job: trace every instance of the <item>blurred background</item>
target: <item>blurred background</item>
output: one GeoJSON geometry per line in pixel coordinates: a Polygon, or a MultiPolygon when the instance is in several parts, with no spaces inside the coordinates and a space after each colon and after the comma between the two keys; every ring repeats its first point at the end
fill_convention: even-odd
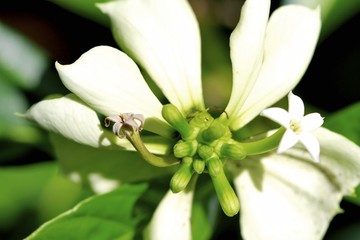
{"type": "MultiPolygon", "coordinates": [[[[93,0],[55,0],[51,1],[37,0],[14,0],[0,5],[0,234],[0,239],[21,239],[36,229],[39,225],[71,207],[88,195],[85,191],[62,176],[56,164],[54,155],[46,133],[14,113],[23,113],[32,105],[50,94],[64,94],[69,93],[61,83],[54,66],[55,61],[65,64],[74,62],[80,55],[96,45],[108,45],[117,47],[110,30],[108,18],[95,8],[93,0]]],[[[321,2],[323,10],[323,27],[319,42],[312,61],[303,79],[295,89],[295,93],[301,96],[309,107],[316,109],[326,117],[355,105],[360,99],[360,2],[356,0],[314,0],[272,1],[272,10],[283,4],[291,2],[313,5],[317,2],[321,2]]],[[[225,107],[231,90],[231,68],[228,41],[231,31],[237,24],[243,0],[190,0],[200,23],[202,38],[203,77],[207,106],[225,107]]],[[[346,212],[336,216],[325,239],[360,239],[360,208],[357,203],[350,201],[342,201],[342,207],[346,212]]],[[[328,126],[334,130],[340,132],[359,144],[360,130],[346,132],[346,126],[335,121],[328,126]]],[[[349,116],[360,120],[360,113],[353,110],[349,116]]],[[[230,226],[237,225],[231,222],[230,226]]]]}

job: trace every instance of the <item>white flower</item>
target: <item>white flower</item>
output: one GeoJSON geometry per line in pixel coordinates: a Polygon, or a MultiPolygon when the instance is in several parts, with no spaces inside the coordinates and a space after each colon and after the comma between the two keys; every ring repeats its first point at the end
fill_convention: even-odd
{"type": "MultiPolygon", "coordinates": [[[[119,44],[128,54],[108,46],[98,46],[85,53],[72,65],[55,64],[63,83],[73,94],[63,97],[45,100],[32,106],[26,115],[43,127],[78,143],[91,146],[77,155],[76,162],[98,158],[100,163],[107,160],[108,149],[134,150],[126,140],[118,138],[102,127],[96,113],[108,116],[130,113],[141,114],[145,117],[144,129],[157,135],[141,137],[152,154],[167,155],[175,143],[172,137],[175,131],[161,116],[162,105],[147,85],[137,65],[143,68],[162,91],[168,101],[174,105],[186,116],[196,110],[205,110],[201,82],[200,40],[198,24],[187,0],[119,0],[99,5],[100,9],[111,17],[113,34],[119,44]]],[[[228,166],[234,175],[234,181],[241,204],[241,231],[245,239],[290,239],[321,239],[331,219],[338,212],[338,205],[343,195],[348,194],[359,181],[360,165],[357,161],[360,151],[354,144],[332,132],[323,130],[319,139],[322,149],[321,156],[323,168],[309,164],[305,150],[295,145],[290,155],[263,154],[248,158],[228,166]],[[286,213],[280,203],[286,203],[286,213]],[[337,141],[341,141],[342,146],[338,148],[337,141]],[[287,161],[276,161],[280,158],[287,161]]],[[[233,71],[233,89],[226,111],[228,115],[227,126],[233,131],[238,130],[292,90],[300,80],[312,57],[320,30],[320,9],[310,9],[302,6],[290,5],[278,8],[269,19],[270,0],[247,0],[243,6],[239,23],[231,35],[230,46],[233,71]]],[[[72,168],[72,156],[80,146],[73,143],[73,153],[66,152],[60,141],[54,141],[55,149],[60,160],[67,158],[67,171],[74,172],[82,170],[72,168]]],[[[125,161],[127,165],[136,164],[141,170],[146,167],[139,164],[139,159],[132,155],[130,164],[128,151],[116,154],[117,162],[125,161]]],[[[173,212],[174,206],[167,206],[167,201],[159,206],[153,219],[159,220],[159,211],[167,220],[166,208],[173,212]]],[[[190,219],[186,215],[182,227],[173,231],[184,231],[190,239],[190,219]]],[[[166,235],[160,236],[163,228],[160,224],[153,224],[151,232],[159,234],[156,239],[168,239],[166,235]]],[[[96,172],[119,171],[113,166],[87,170],[96,172]]],[[[132,180],[138,180],[136,172],[122,172],[132,180]]],[[[178,219],[185,215],[174,210],[172,217],[178,219]]],[[[141,177],[153,173],[154,169],[145,173],[138,171],[141,177]]],[[[115,178],[122,176],[117,172],[109,175],[115,178]]],[[[120,130],[120,124],[114,130],[120,130]]],[[[109,156],[114,157],[113,150],[109,156]]],[[[186,209],[191,209],[190,203],[186,209]]]]}
{"type": "Polygon", "coordinates": [[[277,151],[278,153],[282,153],[295,145],[299,141],[305,146],[311,155],[315,162],[319,162],[320,148],[318,140],[310,133],[314,130],[318,128],[322,125],[324,121],[319,113],[311,113],[304,116],[304,104],[301,98],[297,96],[290,92],[288,96],[288,100],[289,108],[288,112],[284,109],[275,107],[273,108],[266,109],[261,112],[261,115],[266,117],[278,123],[287,129],[283,136],[277,151]]]}
{"type": "Polygon", "coordinates": [[[167,239],[178,240],[191,239],[191,227],[190,223],[191,217],[191,209],[193,198],[193,191],[184,191],[175,194],[169,190],[159,204],[154,214],[148,229],[149,232],[146,234],[145,239],[167,239]]]}

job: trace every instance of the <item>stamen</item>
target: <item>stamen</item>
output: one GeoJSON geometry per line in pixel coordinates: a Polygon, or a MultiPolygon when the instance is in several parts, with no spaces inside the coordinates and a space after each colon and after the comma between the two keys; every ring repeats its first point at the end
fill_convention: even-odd
{"type": "Polygon", "coordinates": [[[127,134],[131,134],[132,132],[136,131],[140,132],[143,128],[145,119],[143,115],[139,114],[129,113],[123,113],[119,115],[109,115],[111,116],[105,118],[105,127],[109,127],[111,122],[115,123],[114,124],[112,129],[114,134],[120,138],[125,138],[127,134]]]}
{"type": "Polygon", "coordinates": [[[301,122],[295,119],[292,119],[290,122],[290,127],[293,132],[298,135],[302,133],[302,127],[301,122]]]}

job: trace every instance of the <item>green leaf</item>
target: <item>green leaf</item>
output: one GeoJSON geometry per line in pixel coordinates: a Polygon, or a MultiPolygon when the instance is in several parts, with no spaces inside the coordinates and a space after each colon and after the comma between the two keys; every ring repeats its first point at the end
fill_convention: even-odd
{"type": "Polygon", "coordinates": [[[360,124],[359,126],[360,120],[360,101],[347,107],[325,118],[324,126],[329,129],[341,134],[354,142],[360,146],[360,124]]]}
{"type": "Polygon", "coordinates": [[[65,138],[59,135],[51,134],[51,138],[60,164],[63,169],[64,173],[76,181],[80,181],[85,185],[90,186],[95,192],[100,193],[106,192],[113,189],[119,185],[125,183],[131,183],[137,181],[142,181],[166,175],[172,172],[174,168],[160,168],[152,166],[139,157],[138,152],[122,151],[104,148],[95,148],[79,144],[65,138]]]}
{"type": "Polygon", "coordinates": [[[53,0],[52,2],[64,8],[77,14],[87,18],[105,25],[109,23],[108,18],[102,13],[98,9],[95,4],[98,3],[104,2],[108,2],[110,0],[75,0],[77,1],[69,0],[53,0]]]}
{"type": "Polygon", "coordinates": [[[359,12],[360,8],[360,1],[356,0],[348,0],[344,1],[338,0],[282,0],[281,2],[284,4],[290,4],[290,3],[303,5],[308,6],[313,8],[320,5],[321,9],[322,26],[320,39],[324,39],[328,36],[340,26],[346,22],[349,19],[359,12]]]}
{"type": "Polygon", "coordinates": [[[26,239],[30,240],[35,239],[51,239],[55,240],[72,239],[132,239],[135,233],[135,229],[138,219],[133,216],[133,209],[136,201],[146,189],[146,184],[139,184],[137,185],[127,185],[107,194],[99,195],[91,197],[81,202],[77,206],[43,225],[26,239]]]}
{"type": "Polygon", "coordinates": [[[15,112],[25,112],[28,106],[27,100],[26,100],[24,95],[15,87],[4,81],[3,82],[0,76],[0,102],[3,103],[0,109],[0,138],[8,140],[19,143],[35,143],[39,141],[41,137],[39,132],[28,121],[23,118],[16,116],[15,112]]]}
{"type": "Polygon", "coordinates": [[[24,211],[35,208],[41,193],[50,179],[56,174],[56,167],[54,163],[38,163],[40,164],[35,164],[18,167],[6,167],[0,168],[0,213],[0,229],[5,229],[11,227],[21,216],[24,211]]]}
{"type": "Polygon", "coordinates": [[[192,206],[192,214],[191,221],[192,231],[192,235],[193,239],[201,240],[205,240],[210,238],[212,233],[212,227],[209,221],[207,209],[205,207],[201,202],[195,201],[194,202],[192,206]]]}
{"type": "Polygon", "coordinates": [[[329,35],[348,20],[360,11],[360,1],[356,0],[348,0],[344,1],[338,0],[322,0],[323,16],[323,24],[322,29],[321,38],[325,38],[329,35]]]}
{"type": "Polygon", "coordinates": [[[360,239],[360,223],[358,222],[356,223],[350,224],[343,227],[336,231],[330,235],[329,235],[327,239],[330,240],[347,240],[356,239],[360,239]]]}
{"type": "Polygon", "coordinates": [[[30,89],[38,85],[44,72],[47,68],[49,63],[48,59],[45,53],[26,38],[12,30],[0,22],[0,76],[2,76],[1,81],[6,80],[23,88],[30,89]]]}

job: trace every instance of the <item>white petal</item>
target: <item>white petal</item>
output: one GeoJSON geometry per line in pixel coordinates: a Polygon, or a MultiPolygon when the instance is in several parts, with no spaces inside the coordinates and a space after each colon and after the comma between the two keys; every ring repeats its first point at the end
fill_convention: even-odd
{"type": "Polygon", "coordinates": [[[55,98],[41,101],[33,106],[27,111],[26,116],[37,123],[45,129],[62,135],[67,138],[79,143],[92,146],[92,147],[109,146],[113,138],[110,134],[102,129],[101,124],[95,112],[74,95],[70,94],[64,97],[55,98]]]}
{"type": "MultiPolygon", "coordinates": [[[[26,112],[25,116],[39,124],[43,128],[54,133],[60,134],[66,138],[81,144],[97,148],[100,147],[112,147],[112,149],[136,151],[127,139],[121,139],[117,137],[110,131],[103,129],[96,113],[89,107],[73,94],[68,94],[67,96],[54,98],[41,101],[35,104],[26,112]]],[[[163,155],[167,154],[173,144],[170,140],[159,136],[144,136],[142,139],[145,145],[151,153],[163,155]]]]}
{"type": "MultiPolygon", "coordinates": [[[[98,173],[90,173],[88,176],[88,180],[90,185],[95,193],[98,194],[102,194],[113,191],[114,190],[120,186],[119,181],[113,179],[109,179],[103,176],[102,174],[98,173]]],[[[77,173],[75,172],[71,173],[73,174],[73,175],[77,173]]]]}
{"type": "Polygon", "coordinates": [[[200,66],[200,39],[198,25],[197,21],[187,1],[185,0],[121,0],[98,5],[102,11],[110,16],[112,23],[113,32],[118,43],[124,49],[145,69],[161,89],[170,102],[177,106],[184,114],[193,108],[204,109],[202,92],[200,66]]]}
{"type": "Polygon", "coordinates": [[[320,127],[325,122],[319,113],[311,113],[307,115],[302,119],[301,124],[304,131],[311,131],[320,127]]]}
{"type": "Polygon", "coordinates": [[[231,128],[235,130],[243,126],[259,114],[262,110],[278,101],[291,90],[299,82],[307,67],[312,57],[317,41],[320,30],[320,12],[318,8],[314,10],[298,5],[287,5],[276,10],[270,18],[267,29],[265,42],[263,62],[256,82],[248,96],[244,104],[240,105],[237,113],[231,117],[231,128]]]}
{"type": "Polygon", "coordinates": [[[193,191],[184,191],[175,194],[170,191],[169,190],[158,206],[152,218],[149,228],[149,239],[160,240],[167,240],[171,239],[176,240],[191,240],[191,214],[193,195],[193,191]]]}
{"type": "Polygon", "coordinates": [[[313,135],[310,133],[303,133],[302,135],[301,133],[300,141],[306,148],[310,154],[312,158],[315,162],[320,162],[319,156],[320,154],[320,147],[318,139],[313,135]]]}
{"type": "Polygon", "coordinates": [[[231,57],[233,72],[233,84],[231,96],[226,111],[230,116],[238,114],[239,106],[243,105],[255,82],[263,60],[263,52],[265,36],[265,32],[268,21],[270,6],[270,0],[246,0],[242,8],[239,22],[237,26],[231,34],[230,43],[231,57]]]}
{"type": "Polygon", "coordinates": [[[322,239],[333,216],[339,213],[339,204],[343,196],[351,193],[354,187],[360,183],[360,148],[356,145],[343,137],[324,129],[320,129],[315,131],[321,145],[321,163],[313,163],[307,152],[300,144],[281,155],[273,154],[260,156],[259,158],[249,158],[241,162],[235,180],[235,184],[242,208],[240,212],[241,229],[244,239],[295,240],[300,239],[315,240],[322,239]]]}
{"type": "Polygon", "coordinates": [[[290,92],[288,95],[288,106],[290,115],[292,115],[294,119],[301,119],[304,115],[304,105],[303,100],[299,97],[290,92]]]}
{"type": "Polygon", "coordinates": [[[291,117],[289,113],[285,110],[281,108],[273,107],[275,108],[269,108],[262,111],[260,115],[268,118],[275,122],[276,122],[285,127],[288,128],[291,120],[291,117]]]}
{"type": "Polygon", "coordinates": [[[106,116],[129,112],[145,115],[146,120],[145,125],[145,129],[159,134],[165,136],[169,136],[172,131],[162,118],[161,113],[162,106],[158,99],[155,97],[143,78],[136,64],[124,53],[114,48],[106,46],[99,46],[92,49],[85,53],[75,62],[69,65],[62,65],[56,62],[56,67],[65,86],[97,111],[106,116]]]}
{"type": "Polygon", "coordinates": [[[277,150],[278,153],[281,153],[289,149],[295,145],[299,140],[299,135],[295,134],[290,128],[288,131],[287,129],[283,136],[280,142],[279,146],[277,150]]]}

